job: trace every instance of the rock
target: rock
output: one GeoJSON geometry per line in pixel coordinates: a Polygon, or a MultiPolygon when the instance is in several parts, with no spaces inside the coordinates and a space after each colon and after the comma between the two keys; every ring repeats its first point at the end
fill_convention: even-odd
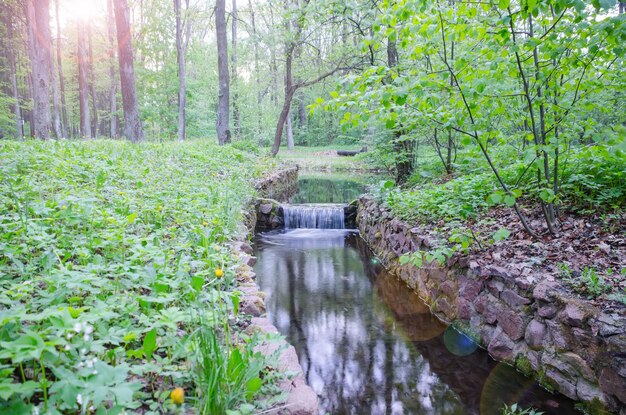
{"type": "Polygon", "coordinates": [[[461,286],[460,295],[465,299],[471,302],[474,301],[482,289],[483,285],[482,281],[471,279],[465,279],[461,286]]]}
{"type": "Polygon", "coordinates": [[[576,385],[576,393],[579,399],[583,401],[590,401],[596,399],[603,400],[602,392],[601,391],[599,385],[590,382],[582,378],[579,378],[576,385]]]}
{"type": "Polygon", "coordinates": [[[242,313],[251,315],[254,317],[258,317],[264,314],[266,310],[265,305],[262,298],[258,296],[254,295],[250,295],[243,298],[240,304],[240,310],[242,313]]]}
{"type": "Polygon", "coordinates": [[[562,394],[571,399],[575,399],[577,398],[575,381],[571,379],[564,375],[556,369],[551,368],[545,371],[546,377],[553,386],[562,394]]]}
{"type": "Polygon", "coordinates": [[[456,316],[456,311],[452,305],[450,303],[446,297],[442,296],[437,299],[436,304],[436,310],[441,312],[449,319],[454,319],[456,316]]]}
{"type": "Polygon", "coordinates": [[[613,368],[607,367],[602,372],[599,379],[600,389],[605,393],[609,395],[613,396],[622,403],[622,405],[626,406],[626,379],[619,376],[613,368]]]}
{"type": "Polygon", "coordinates": [[[544,318],[549,319],[553,318],[556,314],[558,310],[556,306],[551,305],[547,305],[547,306],[540,307],[537,312],[539,316],[544,318]]]}
{"type": "Polygon", "coordinates": [[[524,337],[528,346],[532,348],[537,350],[542,347],[544,338],[546,333],[546,326],[542,323],[534,319],[527,325],[524,337]]]}
{"type": "Polygon", "coordinates": [[[547,281],[543,281],[536,285],[533,291],[533,297],[538,300],[548,302],[553,299],[557,291],[557,284],[553,282],[547,281]]]}
{"type": "Polygon", "coordinates": [[[504,288],[504,284],[502,281],[491,279],[486,282],[486,285],[490,293],[497,298],[499,297],[500,293],[504,288]]]}
{"type": "Polygon", "coordinates": [[[515,345],[513,341],[501,330],[496,330],[496,334],[490,342],[487,349],[490,355],[495,359],[499,361],[511,362],[513,359],[513,350],[515,345]]]}
{"type": "Polygon", "coordinates": [[[524,335],[525,325],[524,319],[517,313],[508,309],[502,308],[497,311],[497,320],[499,324],[507,335],[513,340],[517,340],[521,339],[524,335]]]}
{"type": "Polygon", "coordinates": [[[566,306],[564,310],[559,314],[559,320],[571,326],[576,327],[582,327],[586,321],[588,317],[585,311],[581,306],[581,305],[573,302],[569,302],[566,306]]]}
{"type": "Polygon", "coordinates": [[[506,288],[500,295],[500,297],[504,302],[513,307],[515,306],[526,305],[531,303],[532,301],[519,295],[512,290],[506,288]]]}
{"type": "Polygon", "coordinates": [[[545,323],[546,323],[548,330],[549,335],[552,340],[552,344],[555,351],[564,351],[569,350],[572,346],[571,332],[565,329],[565,326],[557,322],[548,319],[545,323]]]}
{"type": "Polygon", "coordinates": [[[263,214],[268,215],[272,212],[273,206],[271,203],[261,203],[259,207],[259,211],[263,214]]]}

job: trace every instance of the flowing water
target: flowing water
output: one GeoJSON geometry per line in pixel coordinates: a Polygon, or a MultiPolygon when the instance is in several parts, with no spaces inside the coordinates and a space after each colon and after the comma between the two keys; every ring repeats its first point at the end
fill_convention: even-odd
{"type": "Polygon", "coordinates": [[[382,268],[355,231],[336,229],[286,229],[257,235],[255,246],[258,259],[255,268],[260,286],[268,295],[266,301],[269,318],[296,348],[307,380],[319,396],[321,414],[497,414],[503,405],[517,402],[538,408],[548,414],[574,414],[571,401],[551,395],[508,366],[493,361],[468,338],[438,321],[415,293],[382,268]]]}

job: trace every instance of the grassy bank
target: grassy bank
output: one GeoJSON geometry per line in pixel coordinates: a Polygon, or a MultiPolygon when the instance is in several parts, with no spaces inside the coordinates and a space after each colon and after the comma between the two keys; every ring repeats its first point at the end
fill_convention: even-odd
{"type": "Polygon", "coordinates": [[[115,141],[0,143],[0,413],[119,413],[130,410],[146,413],[162,413],[196,406],[208,413],[239,407],[265,388],[270,375],[262,381],[258,371],[267,363],[252,351],[255,340],[232,334],[227,315],[237,312],[238,296],[234,291],[235,272],[226,242],[233,236],[240,221],[242,208],[254,196],[253,182],[275,166],[273,161],[257,158],[234,149],[198,141],[181,144],[131,144],[115,141]]]}
{"type": "Polygon", "coordinates": [[[313,147],[297,147],[293,150],[281,149],[277,156],[278,159],[292,164],[296,164],[302,169],[316,171],[365,171],[375,169],[375,168],[363,162],[362,156],[358,155],[354,157],[341,157],[336,154],[336,150],[360,150],[362,146],[356,146],[335,146],[313,147]]]}

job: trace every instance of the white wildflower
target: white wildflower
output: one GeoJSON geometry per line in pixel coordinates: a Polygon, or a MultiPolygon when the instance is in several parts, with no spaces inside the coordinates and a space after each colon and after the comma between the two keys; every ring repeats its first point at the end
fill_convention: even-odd
{"type": "Polygon", "coordinates": [[[82,396],[83,395],[79,394],[76,396],[76,400],[79,405],[82,405],[83,401],[82,396]]]}
{"type": "Polygon", "coordinates": [[[83,328],[81,323],[79,322],[78,322],[74,324],[74,331],[76,331],[76,333],[80,333],[81,332],[83,328]]]}
{"type": "Polygon", "coordinates": [[[94,369],[92,372],[93,375],[97,375],[98,373],[98,371],[94,369]]]}
{"type": "Polygon", "coordinates": [[[70,346],[69,344],[68,344],[64,346],[64,349],[67,351],[69,351],[71,347],[70,346]]]}
{"type": "Polygon", "coordinates": [[[86,343],[87,342],[90,340],[90,337],[86,332],[83,337],[83,339],[86,343]]]}
{"type": "Polygon", "coordinates": [[[86,325],[84,330],[86,334],[91,334],[93,331],[93,326],[89,325],[86,325]]]}
{"type": "Polygon", "coordinates": [[[38,415],[40,414],[39,409],[38,407],[33,407],[32,415],[38,415]]]}

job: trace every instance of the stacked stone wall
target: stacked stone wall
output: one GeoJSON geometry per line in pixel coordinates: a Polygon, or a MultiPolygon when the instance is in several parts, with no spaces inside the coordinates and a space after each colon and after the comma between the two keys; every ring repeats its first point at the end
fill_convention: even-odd
{"type": "Polygon", "coordinates": [[[431,263],[419,268],[409,264],[400,265],[398,259],[402,254],[431,248],[435,243],[423,230],[399,220],[370,197],[364,195],[358,202],[357,225],[362,236],[383,264],[419,294],[437,317],[448,323],[453,323],[474,338],[497,360],[512,364],[525,373],[532,374],[545,386],[573,399],[587,402],[589,408],[604,408],[621,415],[626,415],[626,322],[622,315],[607,313],[585,300],[570,294],[558,280],[528,272],[517,274],[495,266],[483,267],[467,258],[452,258],[444,267],[431,263]]]}

